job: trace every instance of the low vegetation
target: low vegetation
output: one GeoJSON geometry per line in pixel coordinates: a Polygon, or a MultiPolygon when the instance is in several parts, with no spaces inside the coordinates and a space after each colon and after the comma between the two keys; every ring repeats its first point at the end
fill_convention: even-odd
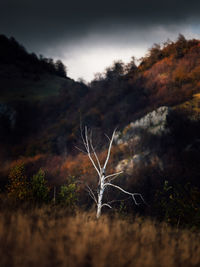
{"type": "Polygon", "coordinates": [[[150,220],[137,217],[124,220],[119,218],[119,214],[113,217],[103,216],[97,221],[94,213],[77,212],[74,216],[69,216],[64,209],[58,209],[55,207],[44,207],[42,208],[24,212],[19,210],[10,212],[6,211],[0,211],[0,249],[1,267],[16,266],[24,267],[28,266],[32,267],[39,266],[68,266],[73,267],[92,266],[96,267],[111,266],[119,267],[124,266],[164,266],[168,267],[185,266],[199,266],[200,262],[200,233],[192,233],[186,230],[181,230],[167,226],[165,223],[160,224],[150,220]]]}

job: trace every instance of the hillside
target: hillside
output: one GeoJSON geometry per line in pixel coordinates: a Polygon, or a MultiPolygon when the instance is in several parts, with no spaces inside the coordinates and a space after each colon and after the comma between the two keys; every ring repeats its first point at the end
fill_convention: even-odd
{"type": "MultiPolygon", "coordinates": [[[[152,205],[135,207],[130,199],[125,202],[118,202],[114,206],[128,212],[139,213],[143,215],[154,216],[158,219],[164,219],[175,225],[181,220],[182,225],[191,226],[190,218],[193,218],[193,225],[200,226],[200,215],[197,211],[200,199],[199,191],[200,185],[199,167],[200,163],[200,144],[199,140],[200,132],[199,101],[200,87],[200,40],[186,40],[181,34],[175,43],[170,41],[161,46],[156,44],[149,50],[147,55],[142,59],[140,65],[136,66],[134,59],[128,64],[118,61],[114,62],[112,66],[108,67],[103,74],[96,75],[95,79],[88,85],[81,82],[76,82],[69,78],[58,67],[62,64],[53,63],[51,59],[38,58],[30,54],[14,40],[1,36],[0,41],[1,50],[0,71],[1,88],[0,95],[0,160],[5,163],[0,169],[0,181],[2,191],[7,191],[9,173],[16,167],[20,167],[25,173],[21,177],[32,177],[41,168],[45,171],[47,179],[51,189],[49,196],[52,196],[52,185],[60,186],[67,181],[76,180],[86,182],[94,187],[96,174],[87,156],[79,152],[74,146],[81,146],[80,129],[80,124],[93,128],[95,145],[101,161],[105,159],[107,145],[104,134],[110,135],[115,127],[118,131],[112,151],[107,173],[123,170],[123,174],[117,179],[118,184],[131,192],[141,192],[147,202],[152,205]],[[7,52],[7,45],[1,45],[2,39],[11,45],[7,52]]],[[[79,191],[79,206],[91,207],[92,203],[85,194],[84,188],[80,186],[79,191]]],[[[114,199],[124,199],[122,195],[111,189],[109,196],[114,199]]]]}
{"type": "MultiPolygon", "coordinates": [[[[41,55],[39,57],[33,53],[31,54],[12,37],[10,39],[3,35],[0,35],[0,122],[1,126],[0,143],[1,150],[0,155],[6,158],[15,157],[21,155],[26,155],[26,147],[36,135],[41,139],[42,131],[48,127],[48,121],[54,127],[55,123],[59,120],[58,115],[61,108],[66,110],[68,107],[67,103],[62,103],[62,107],[60,105],[57,111],[54,111],[55,106],[59,105],[58,100],[65,90],[69,91],[69,95],[74,91],[77,97],[77,101],[88,90],[84,84],[76,82],[68,77],[66,68],[63,63],[59,60],[55,62],[50,58],[46,58],[41,55]]],[[[36,148],[31,154],[37,153],[38,151],[53,152],[53,149],[43,149],[43,145],[37,141],[36,148]]],[[[54,134],[57,135],[56,131],[54,134]]]]}
{"type": "Polygon", "coordinates": [[[19,122],[15,124],[16,128],[11,130],[4,114],[2,119],[7,127],[4,132],[10,134],[1,140],[11,143],[9,137],[15,140],[12,144],[12,150],[9,154],[13,157],[20,155],[34,155],[38,153],[54,153],[58,154],[72,151],[79,134],[80,121],[86,125],[100,129],[105,132],[110,133],[116,126],[120,129],[135,120],[161,106],[176,106],[192,99],[193,95],[199,93],[200,75],[199,69],[200,57],[200,40],[186,40],[181,34],[176,42],[169,41],[161,46],[154,44],[137,68],[133,59],[128,65],[118,61],[106,69],[105,73],[98,76],[87,86],[82,83],[75,82],[58,71],[56,63],[43,57],[38,58],[33,54],[28,54],[25,49],[12,38],[8,39],[2,35],[0,39],[1,50],[0,70],[1,90],[0,97],[1,103],[6,103],[17,112],[19,122]],[[22,130],[16,129],[23,123],[23,137],[20,137],[22,130]]]}
{"type": "Polygon", "coordinates": [[[0,102],[3,103],[24,100],[32,101],[36,100],[40,100],[50,96],[54,96],[59,94],[59,92],[70,80],[66,75],[66,68],[63,63],[59,60],[55,62],[50,58],[44,58],[41,54],[39,59],[36,54],[32,53],[33,54],[28,53],[25,48],[21,45],[12,37],[10,39],[3,35],[0,35],[0,79],[1,83],[0,88],[0,102]]]}

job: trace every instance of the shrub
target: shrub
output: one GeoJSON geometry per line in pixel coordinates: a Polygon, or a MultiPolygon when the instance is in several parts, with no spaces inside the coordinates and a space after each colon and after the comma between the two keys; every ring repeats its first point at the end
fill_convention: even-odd
{"type": "Polygon", "coordinates": [[[164,217],[160,218],[163,219],[173,225],[180,225],[186,227],[200,227],[200,214],[199,210],[200,198],[200,194],[198,188],[195,187],[188,183],[184,185],[178,184],[170,185],[166,180],[162,191],[157,192],[157,201],[159,209],[159,213],[164,217]]]}
{"type": "Polygon", "coordinates": [[[31,181],[31,191],[32,197],[34,201],[34,202],[39,204],[47,202],[49,199],[49,189],[47,185],[47,182],[45,178],[45,173],[41,168],[33,177],[31,181]]]}
{"type": "Polygon", "coordinates": [[[28,199],[30,195],[30,189],[29,184],[25,171],[24,163],[19,163],[11,169],[8,177],[9,181],[9,184],[7,188],[8,192],[8,197],[17,202],[18,201],[24,201],[28,199]]]}
{"type": "Polygon", "coordinates": [[[74,180],[74,177],[70,177],[67,184],[63,185],[60,187],[60,191],[58,196],[58,200],[60,204],[64,205],[73,209],[74,209],[77,201],[77,186],[74,180]]]}

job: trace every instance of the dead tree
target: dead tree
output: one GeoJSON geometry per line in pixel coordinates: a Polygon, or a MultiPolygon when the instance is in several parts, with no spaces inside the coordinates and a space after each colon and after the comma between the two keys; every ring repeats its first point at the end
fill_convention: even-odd
{"type": "Polygon", "coordinates": [[[106,160],[102,166],[100,162],[95,149],[93,145],[92,136],[92,131],[88,131],[87,127],[85,127],[84,132],[84,134],[82,128],[81,130],[81,136],[85,150],[86,151],[84,151],[79,148],[78,149],[87,154],[92,164],[98,175],[99,180],[98,184],[97,197],[91,188],[87,185],[87,190],[90,196],[95,202],[97,207],[97,211],[96,215],[97,219],[100,217],[101,213],[101,209],[104,207],[112,208],[110,204],[114,201],[112,201],[107,203],[103,203],[103,198],[104,192],[107,187],[112,187],[117,189],[121,191],[126,194],[130,195],[136,205],[137,205],[141,204],[137,202],[136,197],[137,195],[141,199],[144,204],[145,202],[141,194],[137,193],[131,193],[125,190],[119,186],[112,183],[113,180],[120,175],[123,171],[118,172],[106,175],[106,169],[110,156],[112,146],[116,130],[114,130],[111,139],[107,136],[109,140],[109,143],[106,160]]]}

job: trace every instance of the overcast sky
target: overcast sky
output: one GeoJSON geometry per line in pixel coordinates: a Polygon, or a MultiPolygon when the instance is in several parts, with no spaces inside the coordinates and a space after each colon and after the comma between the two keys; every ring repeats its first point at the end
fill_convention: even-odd
{"type": "Polygon", "coordinates": [[[68,76],[76,79],[81,77],[88,81],[91,80],[96,72],[101,72],[115,60],[121,59],[125,62],[129,62],[132,56],[140,59],[154,43],[162,43],[168,39],[175,40],[180,32],[188,38],[200,38],[200,1],[194,0],[169,0],[164,2],[156,0],[119,0],[103,0],[99,1],[91,0],[16,0],[0,0],[0,32],[9,36],[13,36],[28,49],[28,51],[57,59],[61,59],[66,65],[68,69],[68,76]]]}

